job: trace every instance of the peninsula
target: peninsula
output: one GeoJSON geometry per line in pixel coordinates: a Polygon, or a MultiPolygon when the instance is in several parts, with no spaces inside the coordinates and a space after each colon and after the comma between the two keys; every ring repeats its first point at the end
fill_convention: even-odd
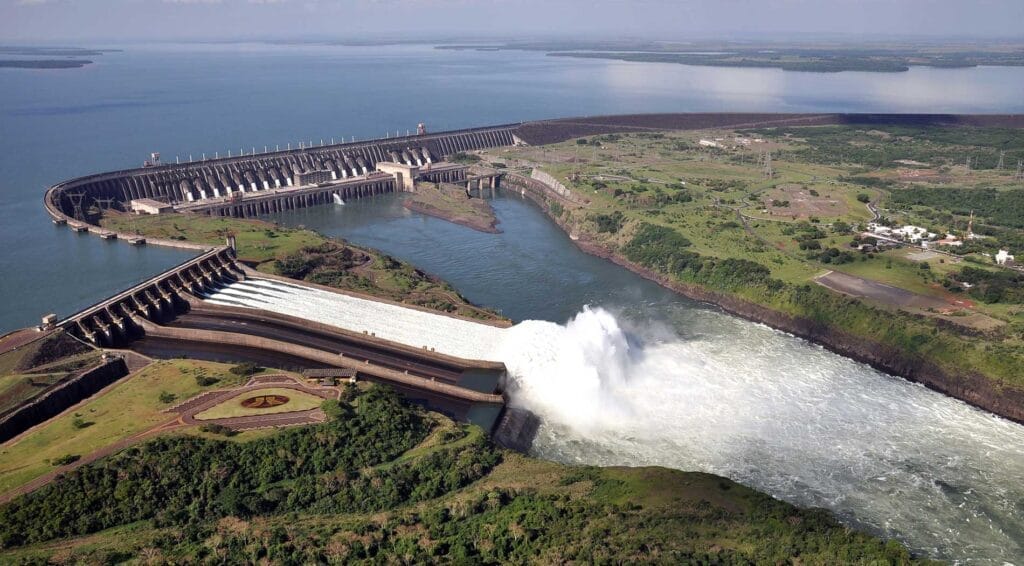
{"type": "Polygon", "coordinates": [[[438,49],[489,51],[518,50],[543,52],[550,56],[617,60],[645,63],[668,63],[700,66],[762,68],[772,68],[787,71],[830,73],[847,71],[870,72],[905,72],[914,66],[945,68],[958,68],[980,66],[1024,66],[1024,44],[1012,42],[965,43],[961,45],[935,44],[924,42],[870,42],[858,43],[819,41],[797,42],[662,41],[650,40],[577,40],[541,41],[519,41],[438,45],[438,49]]]}

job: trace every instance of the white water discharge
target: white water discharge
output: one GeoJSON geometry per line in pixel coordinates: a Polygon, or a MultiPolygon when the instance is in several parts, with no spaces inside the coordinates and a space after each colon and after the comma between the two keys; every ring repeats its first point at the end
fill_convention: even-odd
{"type": "Polygon", "coordinates": [[[417,348],[427,347],[449,355],[476,360],[501,361],[493,357],[494,345],[502,339],[504,329],[405,307],[313,288],[266,279],[251,278],[223,287],[206,298],[210,303],[263,309],[318,322],[358,332],[367,332],[377,337],[417,348]]]}
{"type": "Polygon", "coordinates": [[[1024,428],[904,380],[887,375],[767,327],[717,314],[708,314],[717,331],[684,339],[674,327],[627,329],[608,310],[586,308],[565,325],[527,320],[507,330],[329,292],[254,278],[225,288],[210,297],[211,302],[265,309],[356,330],[414,346],[426,345],[456,356],[503,361],[509,368],[511,403],[536,413],[543,421],[533,448],[536,455],[564,462],[600,465],[656,465],[723,475],[796,504],[828,508],[844,519],[902,541],[932,557],[979,564],[1024,563],[1024,428]]]}
{"type": "Polygon", "coordinates": [[[544,421],[534,446],[536,455],[567,462],[601,465],[655,465],[720,474],[799,505],[824,507],[877,533],[897,537],[933,557],[981,564],[1024,563],[1024,428],[904,380],[891,377],[787,335],[756,324],[736,324],[734,339],[683,339],[668,329],[626,333],[613,315],[603,309],[585,309],[565,325],[529,320],[510,329],[500,355],[510,369],[513,404],[533,411],[544,421]]]}

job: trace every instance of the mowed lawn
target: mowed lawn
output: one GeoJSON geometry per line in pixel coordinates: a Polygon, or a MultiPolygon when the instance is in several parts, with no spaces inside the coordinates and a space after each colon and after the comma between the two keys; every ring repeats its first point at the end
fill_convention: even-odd
{"type": "Polygon", "coordinates": [[[24,435],[0,446],[0,493],[4,493],[54,469],[50,461],[69,454],[83,456],[103,447],[173,419],[174,415],[162,411],[201,392],[236,384],[241,378],[228,373],[229,365],[188,360],[157,361],[135,375],[122,381],[101,395],[92,398],[78,408],[67,411],[24,435]],[[198,386],[196,378],[197,371],[219,380],[206,387],[198,386]],[[160,401],[161,392],[173,394],[176,398],[168,404],[160,401]]]}
{"type": "Polygon", "coordinates": [[[239,394],[194,416],[198,420],[209,420],[235,417],[272,414],[301,411],[318,408],[325,399],[311,394],[288,388],[267,388],[254,391],[247,391],[239,394]],[[287,402],[280,405],[250,408],[243,406],[244,400],[266,396],[279,396],[288,398],[287,402]]]}
{"type": "Polygon", "coordinates": [[[101,225],[106,228],[127,233],[139,233],[152,238],[175,239],[210,245],[224,245],[226,233],[234,233],[237,243],[237,251],[240,258],[261,263],[293,253],[305,247],[320,245],[326,241],[324,237],[312,231],[281,227],[261,220],[212,217],[195,214],[181,214],[150,216],[137,216],[121,214],[102,218],[101,225]]]}

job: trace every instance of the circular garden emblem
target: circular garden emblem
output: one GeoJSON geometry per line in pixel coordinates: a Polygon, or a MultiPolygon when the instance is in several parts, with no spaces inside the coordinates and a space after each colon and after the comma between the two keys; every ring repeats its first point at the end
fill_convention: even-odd
{"type": "Polygon", "coordinates": [[[242,401],[241,403],[243,407],[251,409],[263,409],[283,405],[289,402],[289,397],[282,395],[262,395],[248,398],[242,401]]]}

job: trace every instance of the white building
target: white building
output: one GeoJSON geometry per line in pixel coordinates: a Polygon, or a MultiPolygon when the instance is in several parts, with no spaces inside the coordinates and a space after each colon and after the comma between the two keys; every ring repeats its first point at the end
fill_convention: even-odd
{"type": "Polygon", "coordinates": [[[722,145],[715,141],[706,139],[700,139],[698,143],[700,146],[718,148],[722,145]]]}
{"type": "Polygon", "coordinates": [[[173,206],[167,203],[147,198],[140,199],[131,199],[130,206],[131,211],[137,214],[147,214],[158,215],[173,212],[173,206]]]}
{"type": "Polygon", "coordinates": [[[1014,255],[1009,254],[1008,250],[999,250],[995,257],[995,262],[999,265],[1012,265],[1015,259],[1014,255]]]}
{"type": "Polygon", "coordinates": [[[924,228],[911,225],[906,225],[901,228],[894,230],[895,234],[902,236],[905,240],[913,243],[917,243],[923,240],[931,240],[935,238],[937,234],[929,232],[924,228]]]}

